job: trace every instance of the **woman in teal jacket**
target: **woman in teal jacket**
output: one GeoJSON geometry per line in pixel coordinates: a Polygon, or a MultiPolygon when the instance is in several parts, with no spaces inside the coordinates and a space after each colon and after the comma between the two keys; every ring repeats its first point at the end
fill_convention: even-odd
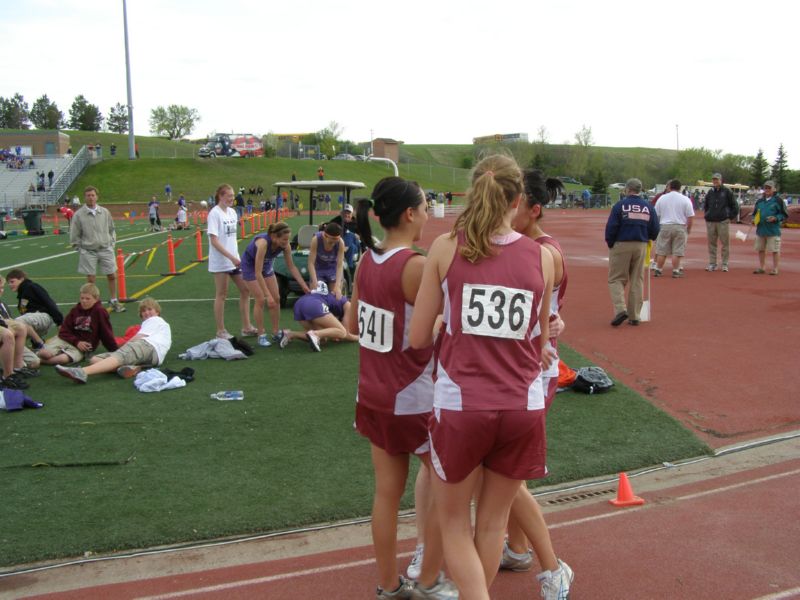
{"type": "Polygon", "coordinates": [[[778,196],[774,181],[770,180],[764,183],[764,194],[755,204],[753,215],[753,222],[756,226],[756,233],[755,248],[758,253],[759,261],[759,266],[753,274],[765,274],[766,251],[772,252],[773,268],[769,275],[778,275],[779,269],[781,233],[781,225],[788,215],[782,199],[778,196]]]}

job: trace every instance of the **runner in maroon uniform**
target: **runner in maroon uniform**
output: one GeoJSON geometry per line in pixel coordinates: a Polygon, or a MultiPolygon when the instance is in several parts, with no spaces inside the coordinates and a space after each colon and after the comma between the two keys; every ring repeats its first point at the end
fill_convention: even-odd
{"type": "Polygon", "coordinates": [[[435,503],[441,524],[446,560],[463,599],[489,599],[488,590],[498,569],[510,505],[523,480],[545,475],[544,397],[540,375],[543,367],[549,367],[553,356],[544,347],[549,336],[549,305],[553,281],[553,258],[532,240],[513,231],[510,225],[524,196],[521,170],[511,158],[495,155],[482,161],[475,169],[465,211],[458,217],[452,232],[436,239],[431,248],[416,301],[409,337],[412,348],[424,348],[432,343],[432,326],[443,305],[444,329],[437,351],[437,375],[434,398],[434,418],[430,419],[431,459],[438,477],[432,477],[435,503]],[[483,483],[478,500],[474,539],[470,519],[470,498],[482,471],[483,483]]]}
{"type": "MultiPolygon", "coordinates": [[[[537,576],[543,587],[542,596],[546,598],[558,591],[565,577],[567,590],[573,576],[568,565],[559,562],[554,551],[548,529],[540,507],[523,481],[512,503],[508,526],[508,542],[504,545],[500,568],[516,571],[528,571],[534,562],[528,548],[529,539],[544,572],[537,576]]],[[[554,262],[554,283],[550,307],[550,347],[557,350],[557,337],[564,327],[558,312],[562,307],[567,284],[567,271],[562,251],[557,241],[542,231],[540,224],[543,208],[564,186],[558,179],[545,179],[539,171],[529,170],[524,173],[525,198],[513,222],[514,229],[540,244],[550,252],[554,262]]],[[[543,386],[545,393],[545,410],[549,409],[557,390],[558,376],[558,361],[557,356],[549,369],[543,372],[543,386]]]]}
{"type": "MultiPolygon", "coordinates": [[[[418,239],[427,218],[425,197],[418,184],[394,176],[378,181],[372,196],[373,209],[387,235],[384,241],[375,247],[369,220],[370,201],[361,201],[358,212],[359,230],[369,250],[359,262],[351,302],[350,331],[359,335],[360,363],[355,428],[370,441],[375,477],[375,493],[372,511],[372,533],[379,575],[378,598],[411,598],[412,584],[399,575],[396,557],[397,513],[406,482],[411,454],[416,454],[423,460],[429,460],[427,423],[433,407],[432,347],[417,349],[409,347],[407,327],[423,270],[424,258],[409,247],[418,239]]],[[[426,536],[426,551],[418,586],[424,598],[456,598],[456,591],[449,582],[439,577],[442,552],[437,520],[429,518],[426,536]]]]}

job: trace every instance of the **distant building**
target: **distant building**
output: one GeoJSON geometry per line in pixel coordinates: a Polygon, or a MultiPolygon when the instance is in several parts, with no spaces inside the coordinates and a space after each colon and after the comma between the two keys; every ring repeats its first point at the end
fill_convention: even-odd
{"type": "Polygon", "coordinates": [[[403,142],[389,138],[376,138],[372,140],[372,155],[376,157],[389,158],[397,164],[399,163],[399,145],[403,142]]]}
{"type": "Polygon", "coordinates": [[[527,133],[511,133],[507,134],[497,134],[473,138],[473,145],[483,145],[501,143],[507,143],[528,142],[528,137],[527,133]]]}
{"type": "Polygon", "coordinates": [[[70,141],[69,136],[57,130],[37,130],[6,130],[0,134],[0,148],[9,148],[13,151],[18,145],[21,149],[24,156],[61,156],[67,153],[70,141]]]}

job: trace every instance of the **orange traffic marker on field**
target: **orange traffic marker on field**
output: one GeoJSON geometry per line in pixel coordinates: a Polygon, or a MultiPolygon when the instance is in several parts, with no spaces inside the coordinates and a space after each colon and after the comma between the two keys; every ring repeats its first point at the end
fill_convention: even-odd
{"type": "Polygon", "coordinates": [[[168,233],[167,242],[168,260],[169,272],[160,274],[165,277],[168,276],[176,276],[183,275],[183,272],[177,272],[176,268],[174,250],[174,245],[172,235],[168,233]]]}
{"type": "Polygon", "coordinates": [[[195,233],[196,254],[196,258],[193,262],[205,262],[205,259],[203,258],[202,235],[201,231],[198,229],[195,233]]]}
{"type": "Polygon", "coordinates": [[[623,507],[641,505],[645,503],[644,499],[634,495],[626,473],[622,472],[619,476],[619,480],[617,498],[609,501],[612,504],[619,507],[623,507]]]}

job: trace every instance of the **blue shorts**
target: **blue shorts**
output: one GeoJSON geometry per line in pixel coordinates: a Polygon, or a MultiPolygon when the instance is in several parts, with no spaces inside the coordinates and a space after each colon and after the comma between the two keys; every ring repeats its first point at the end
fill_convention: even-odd
{"type": "MultiPolygon", "coordinates": [[[[242,276],[245,281],[256,281],[256,276],[254,266],[247,263],[241,262],[241,268],[242,276]]],[[[270,277],[274,274],[273,263],[265,261],[262,273],[265,278],[270,277]]]]}
{"type": "Polygon", "coordinates": [[[315,293],[310,293],[302,296],[295,301],[294,308],[294,319],[297,321],[311,321],[315,319],[320,318],[328,314],[332,314],[339,319],[343,318],[344,306],[348,300],[344,295],[337,301],[332,293],[324,297],[315,293]]]}

